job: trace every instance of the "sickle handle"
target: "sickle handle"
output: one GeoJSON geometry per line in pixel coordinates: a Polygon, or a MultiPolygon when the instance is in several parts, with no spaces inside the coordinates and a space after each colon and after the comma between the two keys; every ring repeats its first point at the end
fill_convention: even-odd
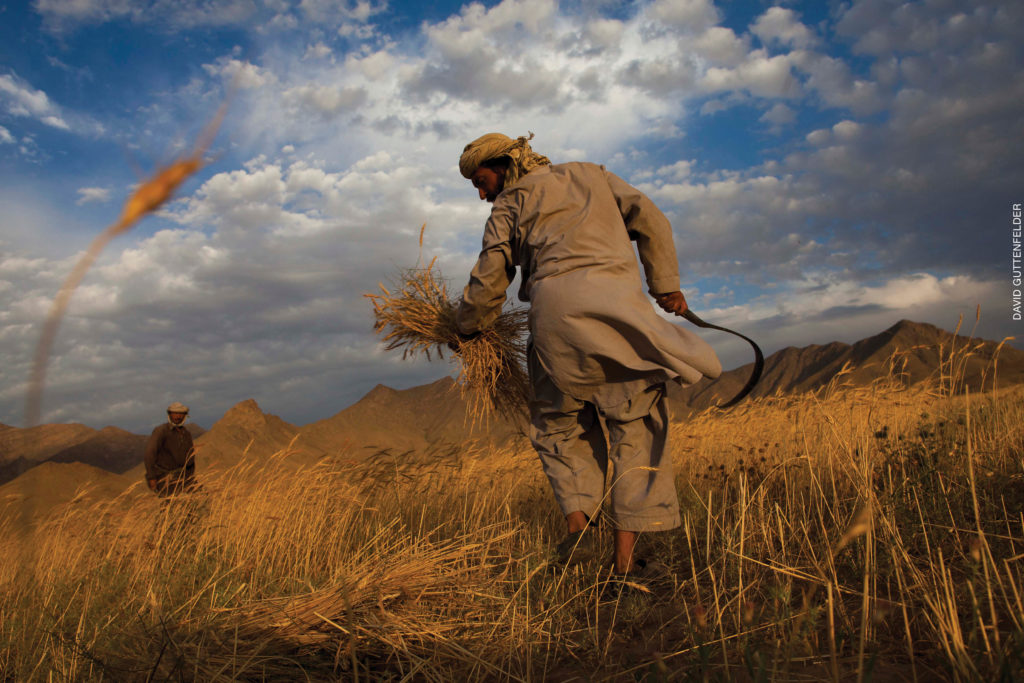
{"type": "Polygon", "coordinates": [[[722,331],[733,335],[742,338],[752,346],[755,354],[755,361],[753,371],[745,386],[731,399],[727,402],[718,406],[722,410],[735,405],[749,394],[751,390],[755,387],[761,376],[764,368],[764,359],[762,351],[754,341],[746,336],[733,330],[706,322],[688,308],[681,316],[699,327],[722,331]]]}

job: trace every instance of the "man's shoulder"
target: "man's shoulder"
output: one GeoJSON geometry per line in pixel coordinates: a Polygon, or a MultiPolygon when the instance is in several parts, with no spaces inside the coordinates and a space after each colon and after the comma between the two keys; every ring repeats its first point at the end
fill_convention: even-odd
{"type": "Polygon", "coordinates": [[[552,174],[570,182],[575,182],[592,183],[605,178],[607,172],[604,166],[590,162],[580,161],[574,161],[559,164],[552,167],[552,174]]]}
{"type": "Polygon", "coordinates": [[[510,188],[499,196],[494,205],[495,207],[507,205],[511,206],[523,201],[523,197],[529,195],[541,187],[559,186],[567,184],[591,183],[598,178],[603,178],[605,173],[604,167],[590,162],[573,161],[569,162],[541,166],[531,171],[510,188]]]}
{"type": "Polygon", "coordinates": [[[561,163],[556,165],[552,165],[552,170],[560,172],[586,172],[590,173],[599,172],[603,173],[604,169],[603,165],[599,165],[591,162],[581,161],[572,161],[561,163]]]}
{"type": "Polygon", "coordinates": [[[151,436],[157,436],[161,435],[166,432],[170,426],[167,422],[156,425],[151,432],[151,436]]]}

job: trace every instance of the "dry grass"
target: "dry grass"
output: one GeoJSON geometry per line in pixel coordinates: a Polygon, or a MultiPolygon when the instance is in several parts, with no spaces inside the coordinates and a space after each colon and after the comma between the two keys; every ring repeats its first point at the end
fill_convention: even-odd
{"type": "Polygon", "coordinates": [[[516,422],[525,414],[529,392],[529,383],[525,368],[527,315],[524,309],[508,308],[499,315],[494,324],[467,342],[460,339],[455,320],[457,302],[450,299],[445,281],[432,263],[425,268],[404,270],[392,290],[381,284],[382,293],[365,295],[374,303],[375,331],[381,335],[387,350],[402,350],[403,358],[425,355],[429,361],[433,356],[441,357],[450,344],[455,347],[453,353],[460,362],[458,381],[463,397],[469,401],[471,420],[486,420],[493,412],[516,422]]]}
{"type": "MultiPolygon", "coordinates": [[[[868,387],[754,401],[725,414],[707,412],[671,430],[684,525],[678,530],[641,539],[644,554],[660,556],[676,574],[672,584],[653,591],[607,591],[603,566],[552,567],[545,557],[563,529],[544,477],[531,452],[462,450],[357,463],[331,460],[296,472],[282,468],[288,453],[206,480],[204,493],[163,508],[150,498],[66,511],[23,549],[20,561],[0,564],[0,679],[7,680],[729,680],[1022,680],[1024,668],[1024,387],[1004,388],[995,394],[951,396],[940,384],[907,388],[892,381],[868,387]]],[[[601,530],[602,547],[610,553],[608,532],[601,530]]]]}

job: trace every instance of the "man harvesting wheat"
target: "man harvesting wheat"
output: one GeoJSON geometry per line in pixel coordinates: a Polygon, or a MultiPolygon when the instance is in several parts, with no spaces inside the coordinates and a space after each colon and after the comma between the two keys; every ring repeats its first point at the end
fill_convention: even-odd
{"type": "Polygon", "coordinates": [[[499,314],[517,265],[521,270],[520,300],[531,302],[528,367],[532,389],[530,436],[569,527],[557,551],[566,560],[574,549],[592,544],[587,528],[601,507],[608,459],[614,464],[614,478],[609,497],[614,539],[614,570],[620,574],[641,574],[653,565],[633,556],[638,532],[674,529],[681,523],[670,456],[666,449],[668,420],[665,383],[671,379],[687,384],[720,375],[721,366],[712,349],[697,336],[660,318],[643,292],[631,240],[636,242],[649,291],[666,312],[681,314],[688,308],[681,290],[670,223],[645,195],[599,165],[588,163],[551,164],[547,158],[532,151],[527,139],[490,133],[465,146],[459,169],[493,207],[484,231],[483,246],[456,314],[460,333],[469,336],[489,326],[499,314]],[[599,417],[607,427],[607,441],[599,417]]]}

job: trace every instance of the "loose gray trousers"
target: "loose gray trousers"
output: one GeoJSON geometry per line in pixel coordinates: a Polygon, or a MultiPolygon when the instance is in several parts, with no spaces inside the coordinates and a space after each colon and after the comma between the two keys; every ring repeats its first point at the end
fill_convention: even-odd
{"type": "Polygon", "coordinates": [[[559,391],[532,352],[529,356],[529,367],[534,396],[531,402],[531,439],[563,514],[580,511],[593,519],[605,499],[605,483],[609,458],[615,468],[609,494],[611,523],[614,529],[642,532],[672,529],[681,523],[670,454],[667,449],[668,408],[664,383],[655,384],[621,404],[602,410],[592,403],[582,401],[559,391]],[[598,416],[603,417],[607,430],[607,439],[598,416]]]}

